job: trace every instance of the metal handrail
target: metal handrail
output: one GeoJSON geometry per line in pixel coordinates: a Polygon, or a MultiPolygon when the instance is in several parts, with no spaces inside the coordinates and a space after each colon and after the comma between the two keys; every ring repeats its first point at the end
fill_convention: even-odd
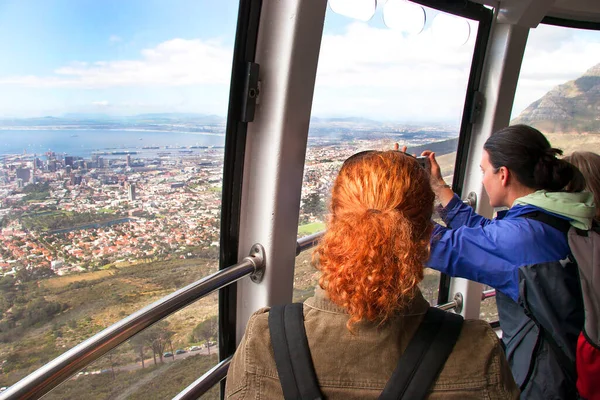
{"type": "Polygon", "coordinates": [[[496,290],[494,289],[489,289],[491,290],[486,290],[482,292],[481,300],[483,301],[484,300],[488,298],[495,297],[496,295],[496,290]]]}
{"type": "Polygon", "coordinates": [[[296,256],[297,256],[304,251],[313,247],[317,244],[319,239],[325,234],[325,231],[321,231],[310,235],[305,236],[297,240],[296,252],[296,256]]]}
{"type": "Polygon", "coordinates": [[[56,358],[8,388],[5,392],[0,394],[0,400],[11,399],[38,399],[81,369],[132,337],[146,328],[197,300],[246,276],[260,274],[264,268],[264,250],[260,244],[256,244],[251,249],[250,256],[246,257],[239,263],[219,271],[195,282],[147,306],[105,329],[56,358]]]}
{"type": "Polygon", "coordinates": [[[173,398],[173,400],[194,400],[199,398],[219,382],[226,377],[233,356],[229,356],[229,357],[223,360],[208,371],[173,398]]]}

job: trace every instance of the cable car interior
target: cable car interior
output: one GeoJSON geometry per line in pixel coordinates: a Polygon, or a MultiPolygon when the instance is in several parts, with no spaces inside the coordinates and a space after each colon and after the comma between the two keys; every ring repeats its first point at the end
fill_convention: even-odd
{"type": "MultiPolygon", "coordinates": [[[[222,398],[228,366],[253,312],[262,307],[304,300],[312,295],[319,276],[310,255],[326,226],[329,190],[344,159],[359,151],[406,145],[410,154],[433,149],[452,190],[484,217],[495,215],[481,182],[480,162],[484,141],[496,130],[518,122],[534,126],[567,155],[578,150],[600,152],[600,3],[593,0],[270,0],[85,2],[0,0],[0,243],[0,399],[72,398],[151,399],[222,398]]],[[[500,336],[494,288],[427,269],[420,289],[429,303],[472,319],[486,319],[500,336]]]]}

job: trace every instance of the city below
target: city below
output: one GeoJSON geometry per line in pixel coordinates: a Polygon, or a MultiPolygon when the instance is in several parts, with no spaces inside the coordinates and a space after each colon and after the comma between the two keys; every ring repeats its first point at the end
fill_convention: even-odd
{"type": "MultiPolygon", "coordinates": [[[[21,143],[13,142],[13,147],[20,145],[35,149],[35,137],[51,142],[63,153],[48,150],[38,153],[25,150],[17,154],[0,154],[0,270],[2,274],[14,274],[20,269],[47,268],[46,274],[63,274],[97,269],[113,263],[173,257],[184,258],[212,254],[218,246],[223,162],[223,137],[216,142],[213,135],[224,134],[224,122],[213,117],[195,117],[176,115],[177,121],[165,120],[165,115],[161,114],[125,121],[112,122],[104,119],[88,121],[64,119],[61,125],[44,125],[39,121],[56,123],[58,119],[5,120],[0,123],[0,134],[8,141],[21,137],[21,143]],[[200,131],[213,134],[208,136],[179,132],[184,125],[188,131],[200,131]],[[134,125],[142,131],[125,131],[134,125]],[[23,132],[32,136],[23,141],[23,132]],[[104,147],[98,145],[98,140],[104,140],[104,147]],[[180,143],[174,143],[174,135],[180,143]]],[[[356,151],[384,146],[396,140],[415,146],[452,137],[453,133],[438,127],[415,127],[385,124],[369,120],[348,118],[331,120],[315,119],[312,124],[303,185],[303,204],[300,217],[300,223],[320,222],[325,209],[325,199],[341,161],[356,151]]]]}

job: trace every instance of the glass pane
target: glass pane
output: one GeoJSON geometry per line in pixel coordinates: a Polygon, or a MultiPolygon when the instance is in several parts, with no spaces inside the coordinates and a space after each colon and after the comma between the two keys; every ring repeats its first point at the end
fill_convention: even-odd
{"type": "MultiPolygon", "coordinates": [[[[452,181],[458,136],[471,64],[478,22],[449,15],[427,8],[423,19],[421,6],[412,7],[425,27],[413,26],[407,19],[399,18],[397,2],[379,3],[375,14],[367,23],[348,18],[327,10],[317,74],[305,167],[298,238],[324,229],[329,191],[343,160],[356,152],[368,149],[392,149],[395,142],[409,147],[408,152],[420,154],[426,148],[436,151],[447,183],[452,181]]],[[[301,300],[312,295],[318,275],[310,262],[311,254],[302,254],[297,258],[294,292],[294,300],[301,300]]],[[[432,304],[436,304],[440,273],[427,269],[421,287],[424,295],[432,304]]]]}
{"type": "Polygon", "coordinates": [[[531,125],[542,131],[548,138],[553,146],[563,149],[565,156],[574,151],[600,152],[600,135],[593,135],[600,132],[600,121],[598,117],[598,85],[600,81],[600,31],[594,31],[545,25],[541,25],[530,31],[517,88],[512,114],[511,124],[522,123],[531,125]]]}
{"type": "MultiPolygon", "coordinates": [[[[217,294],[211,295],[191,305],[140,333],[125,343],[90,365],[43,397],[45,399],[136,399],[140,400],[172,398],[203,374],[218,363],[218,337],[217,294]]],[[[219,386],[217,385],[201,398],[206,399],[219,399],[219,386]]]]}
{"type": "MultiPolygon", "coordinates": [[[[142,307],[217,270],[224,135],[238,3],[233,0],[215,2],[194,0],[73,2],[61,0],[35,1],[0,2],[0,49],[3,61],[0,65],[0,253],[0,387],[9,386],[73,346],[142,307]]],[[[183,347],[189,326],[175,323],[170,327],[183,347]]],[[[217,315],[216,303],[202,315],[217,315]]],[[[135,353],[127,351],[126,363],[135,353]]],[[[189,320],[198,324],[198,315],[189,320]]]]}

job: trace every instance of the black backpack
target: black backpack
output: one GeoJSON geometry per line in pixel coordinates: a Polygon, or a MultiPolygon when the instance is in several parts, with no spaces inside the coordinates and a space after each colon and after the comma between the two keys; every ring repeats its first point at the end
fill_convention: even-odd
{"type": "MultiPolygon", "coordinates": [[[[584,339],[588,342],[596,360],[600,357],[600,226],[595,222],[589,231],[577,229],[571,226],[569,221],[540,211],[525,214],[521,217],[537,220],[550,226],[566,234],[572,258],[577,264],[585,315],[585,324],[583,328],[584,339]]],[[[590,383],[596,378],[599,361],[588,365],[590,358],[579,359],[583,350],[577,347],[576,352],[576,362],[568,357],[551,335],[550,331],[536,320],[534,315],[529,315],[539,328],[546,340],[552,348],[562,367],[569,382],[574,389],[579,378],[578,372],[584,376],[583,382],[590,383]],[[577,361],[578,365],[579,371],[575,370],[577,361]]]]}
{"type": "MultiPolygon", "coordinates": [[[[423,399],[428,395],[431,387],[442,369],[458,338],[464,321],[462,316],[430,307],[405,351],[401,356],[393,373],[386,385],[379,399],[423,399]]],[[[276,365],[285,400],[312,400],[323,399],[313,365],[304,325],[303,306],[300,302],[272,307],[269,314],[269,327],[276,365]]]]}

